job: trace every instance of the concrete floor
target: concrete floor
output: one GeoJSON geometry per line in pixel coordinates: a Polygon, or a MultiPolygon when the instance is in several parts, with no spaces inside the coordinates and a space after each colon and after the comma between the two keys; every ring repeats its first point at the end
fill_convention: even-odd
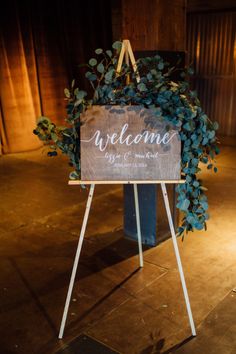
{"type": "MultiPolygon", "coordinates": [[[[122,229],[123,204],[122,199],[122,188],[118,186],[97,186],[73,294],[63,342],[57,339],[60,322],[88,191],[67,184],[68,169],[65,158],[49,158],[41,151],[0,157],[0,193],[1,197],[0,214],[0,307],[0,353],[44,354],[55,353],[82,333],[89,336],[122,354],[151,354],[176,352],[176,346],[191,335],[171,240],[144,251],[144,268],[138,271],[138,256],[136,243],[125,239],[122,229]]],[[[192,233],[179,245],[195,322],[198,327],[198,337],[181,346],[176,353],[200,354],[231,354],[235,353],[236,316],[232,316],[235,299],[231,291],[236,285],[236,229],[235,225],[236,201],[236,148],[224,146],[218,161],[219,173],[215,175],[205,170],[201,175],[209,189],[210,215],[207,232],[192,233]],[[235,341],[228,342],[232,336],[235,341]]],[[[168,226],[162,210],[159,216],[162,221],[159,234],[168,226]]]]}

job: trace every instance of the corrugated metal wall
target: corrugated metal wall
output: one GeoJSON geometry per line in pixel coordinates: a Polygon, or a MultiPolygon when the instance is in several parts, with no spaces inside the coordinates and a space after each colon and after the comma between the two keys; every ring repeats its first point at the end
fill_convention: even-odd
{"type": "Polygon", "coordinates": [[[193,79],[193,86],[197,91],[203,107],[206,112],[212,120],[217,120],[220,125],[219,133],[226,136],[236,136],[236,102],[235,98],[236,92],[236,12],[225,12],[211,13],[192,13],[188,14],[187,25],[187,47],[189,63],[192,63],[195,71],[195,75],[193,79]]]}

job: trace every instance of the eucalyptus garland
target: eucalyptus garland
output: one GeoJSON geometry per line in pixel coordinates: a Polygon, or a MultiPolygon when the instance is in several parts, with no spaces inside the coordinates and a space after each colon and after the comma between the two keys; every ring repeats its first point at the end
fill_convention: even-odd
{"type": "Polygon", "coordinates": [[[218,122],[212,122],[203,111],[195,91],[190,90],[189,81],[190,69],[183,70],[180,74],[181,80],[174,82],[171,78],[177,67],[172,67],[158,55],[143,58],[138,60],[136,73],[124,63],[119,73],[116,72],[117,63],[122,42],[114,42],[111,50],[104,50],[100,48],[95,50],[95,57],[90,59],[87,65],[88,69],[85,75],[93,89],[93,98],[87,98],[87,92],[75,87],[74,79],[70,89],[65,89],[65,94],[67,101],[67,127],[58,127],[46,117],[40,117],[34,132],[42,140],[50,145],[49,157],[57,154],[57,148],[69,156],[70,163],[76,169],[70,175],[70,179],[80,179],[80,114],[93,105],[139,105],[152,109],[157,119],[171,124],[179,128],[182,145],[181,156],[181,171],[185,180],[185,184],[180,184],[175,188],[178,194],[177,201],[177,206],[183,214],[182,222],[178,229],[178,234],[182,236],[189,231],[206,229],[206,222],[209,218],[207,197],[205,193],[206,189],[197,175],[201,170],[200,163],[206,164],[208,169],[216,171],[215,162],[215,157],[219,152],[218,141],[216,137],[218,122]],[[137,81],[137,72],[141,78],[137,81]]]}

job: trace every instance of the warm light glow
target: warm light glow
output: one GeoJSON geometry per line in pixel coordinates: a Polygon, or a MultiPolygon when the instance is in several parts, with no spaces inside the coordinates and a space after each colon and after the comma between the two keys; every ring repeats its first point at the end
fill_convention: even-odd
{"type": "Polygon", "coordinates": [[[200,36],[198,32],[197,42],[196,51],[196,58],[198,62],[200,55],[200,36]]]}

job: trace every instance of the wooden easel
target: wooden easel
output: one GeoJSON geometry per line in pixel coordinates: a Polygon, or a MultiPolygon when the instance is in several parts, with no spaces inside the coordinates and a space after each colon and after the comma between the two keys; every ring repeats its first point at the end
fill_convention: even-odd
{"type": "MultiPolygon", "coordinates": [[[[193,336],[196,336],[196,331],[193,319],[190,303],[185,280],[183,269],[179,252],[178,245],[173,222],[166,188],[166,184],[175,184],[184,183],[184,180],[174,180],[152,181],[109,181],[80,181],[76,180],[74,181],[69,181],[69,185],[90,185],[90,188],[85,211],[81,230],[71,276],[62,318],[59,335],[59,339],[63,339],[64,330],[66,321],[76,274],[87,224],[88,219],[93,196],[96,183],[97,184],[133,184],[134,190],[136,221],[138,239],[139,257],[139,265],[141,269],[143,266],[143,258],[142,245],[140,221],[138,194],[138,184],[161,184],[161,188],[169,224],[173,245],[178,267],[186,305],[190,325],[193,336]]],[[[137,67],[129,40],[123,40],[117,67],[117,73],[120,72],[124,58],[127,65],[129,65],[129,59],[130,59],[134,72],[136,72],[136,78],[139,83],[140,77],[137,71],[137,67]]]]}

